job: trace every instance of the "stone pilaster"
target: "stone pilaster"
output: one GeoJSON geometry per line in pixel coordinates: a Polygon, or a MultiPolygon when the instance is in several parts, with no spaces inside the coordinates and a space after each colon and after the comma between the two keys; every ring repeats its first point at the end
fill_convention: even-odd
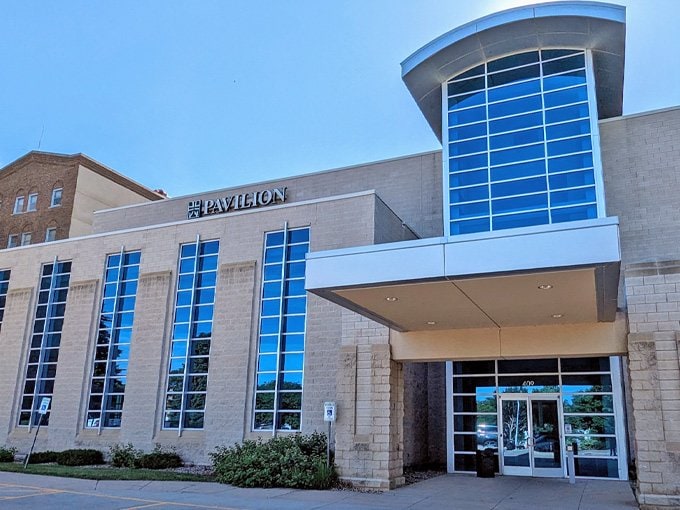
{"type": "Polygon", "coordinates": [[[635,430],[634,437],[638,478],[637,497],[642,509],[675,508],[680,507],[680,363],[679,359],[680,333],[680,261],[630,265],[625,270],[625,284],[630,332],[628,337],[629,369],[635,430]]]}
{"type": "Polygon", "coordinates": [[[389,342],[389,329],[351,312],[343,310],[343,344],[341,349],[337,381],[338,420],[336,424],[336,461],[341,479],[359,486],[383,489],[389,489],[403,484],[403,421],[404,409],[403,368],[401,364],[392,360],[389,342]]]}

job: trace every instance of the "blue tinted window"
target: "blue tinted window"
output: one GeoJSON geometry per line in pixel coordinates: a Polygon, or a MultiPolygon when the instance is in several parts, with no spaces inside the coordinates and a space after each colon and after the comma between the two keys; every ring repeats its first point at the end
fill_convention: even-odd
{"type": "Polygon", "coordinates": [[[450,112],[448,115],[448,121],[450,126],[454,126],[460,124],[466,124],[480,121],[486,119],[486,111],[485,107],[478,107],[465,110],[450,112]]]}
{"type": "MultiPolygon", "coordinates": [[[[288,230],[288,243],[305,243],[309,242],[309,228],[303,228],[301,229],[288,230]]],[[[305,248],[305,253],[307,250],[305,248]]]]}
{"type": "Polygon", "coordinates": [[[489,114],[489,118],[503,117],[522,113],[534,110],[538,110],[542,108],[542,102],[540,94],[521,98],[488,105],[489,114]]]}
{"type": "Polygon", "coordinates": [[[494,217],[493,222],[494,230],[498,230],[538,225],[544,224],[548,223],[548,211],[538,211],[536,212],[526,213],[504,216],[500,216],[494,217]]]}
{"type": "Polygon", "coordinates": [[[544,76],[567,71],[574,69],[585,67],[585,59],[582,53],[573,56],[543,63],[543,72],[544,76]]]}
{"type": "Polygon", "coordinates": [[[596,198],[595,189],[594,187],[587,187],[589,188],[584,188],[561,191],[551,193],[551,206],[561,206],[581,204],[591,202],[595,202],[596,198]]]}
{"type": "Polygon", "coordinates": [[[472,217],[483,216],[489,214],[489,205],[487,200],[482,202],[478,202],[454,206],[451,207],[450,216],[453,219],[458,219],[472,217]]]}
{"type": "Polygon", "coordinates": [[[482,218],[478,219],[463,221],[457,221],[451,222],[451,226],[450,231],[451,235],[465,234],[472,233],[480,232],[484,232],[489,230],[489,218],[482,218]]]}
{"type": "Polygon", "coordinates": [[[490,140],[491,149],[497,149],[505,147],[528,144],[543,141],[543,127],[503,134],[492,136],[490,140]]]}
{"type": "Polygon", "coordinates": [[[450,171],[460,171],[483,167],[487,166],[488,157],[486,153],[477,155],[453,158],[450,159],[450,171]]]}
{"type": "Polygon", "coordinates": [[[481,91],[473,93],[449,98],[448,101],[449,110],[460,109],[482,104],[486,101],[486,95],[485,91],[481,91]]]}
{"type": "Polygon", "coordinates": [[[594,174],[593,170],[587,170],[585,171],[569,172],[569,173],[550,175],[549,178],[550,188],[555,189],[566,188],[594,184],[594,174]]]}
{"type": "Polygon", "coordinates": [[[497,165],[545,157],[544,147],[543,143],[539,144],[492,152],[490,155],[492,165],[497,165]]]}
{"type": "Polygon", "coordinates": [[[540,93],[541,89],[540,80],[531,80],[531,81],[508,85],[498,88],[488,90],[488,101],[491,102],[497,101],[533,94],[540,93]]]}
{"type": "Polygon", "coordinates": [[[587,118],[589,114],[588,104],[586,103],[579,104],[545,111],[546,121],[547,124],[581,118],[587,118]]]}
{"type": "Polygon", "coordinates": [[[480,122],[482,123],[473,124],[465,126],[459,127],[453,127],[449,129],[449,140],[452,141],[462,140],[487,135],[486,122],[480,122]]]}
{"type": "Polygon", "coordinates": [[[554,209],[551,213],[553,223],[583,220],[588,219],[593,219],[597,217],[597,207],[594,205],[572,207],[561,209],[554,209]]]}
{"type": "Polygon", "coordinates": [[[484,170],[475,171],[471,172],[466,172],[451,174],[449,178],[450,187],[454,187],[465,186],[484,183],[488,181],[488,172],[485,168],[484,170]]]}
{"type": "Polygon", "coordinates": [[[491,177],[492,181],[495,181],[525,177],[543,174],[545,174],[545,160],[535,161],[515,164],[491,168],[491,177]]]}
{"type": "Polygon", "coordinates": [[[543,208],[547,208],[548,202],[547,193],[543,193],[539,194],[522,196],[520,197],[492,200],[492,209],[494,214],[498,214],[538,209],[543,208]]]}
{"type": "Polygon", "coordinates": [[[478,77],[457,82],[453,82],[448,84],[448,95],[451,96],[462,94],[484,89],[485,85],[485,81],[484,77],[478,77]]]}
{"type": "Polygon", "coordinates": [[[491,187],[491,194],[493,198],[537,192],[546,190],[546,181],[545,177],[535,177],[537,178],[532,178],[493,184],[491,187]]]}
{"type": "Polygon", "coordinates": [[[585,86],[582,86],[573,88],[561,90],[556,92],[552,92],[544,94],[545,100],[545,107],[547,108],[554,107],[587,100],[587,90],[585,86]]]}
{"type": "Polygon", "coordinates": [[[546,50],[541,50],[541,57],[544,61],[547,60],[554,59],[577,53],[580,53],[580,50],[566,49],[550,49],[546,50]]]}
{"type": "Polygon", "coordinates": [[[539,112],[521,115],[515,117],[497,120],[493,120],[489,122],[489,130],[491,134],[531,127],[542,125],[542,114],[539,112]]]}
{"type": "Polygon", "coordinates": [[[272,233],[268,233],[266,237],[266,247],[273,246],[278,246],[283,244],[284,234],[283,232],[276,232],[272,233]]]}
{"type": "Polygon", "coordinates": [[[479,138],[477,139],[469,140],[469,141],[453,143],[449,145],[449,156],[457,156],[465,154],[468,154],[485,151],[487,150],[487,138],[479,138]]]}
{"type": "Polygon", "coordinates": [[[590,122],[587,118],[579,121],[571,122],[549,126],[546,127],[546,132],[548,140],[553,139],[562,138],[586,134],[590,134],[590,122]]]}
{"type": "Polygon", "coordinates": [[[547,146],[548,156],[554,156],[558,155],[584,151],[592,149],[591,137],[589,136],[567,139],[553,142],[549,142],[547,146]]]}
{"type": "Polygon", "coordinates": [[[592,167],[593,165],[592,153],[585,153],[583,154],[576,154],[564,157],[552,158],[548,160],[548,172],[557,172],[580,169],[592,167]]]}
{"type": "Polygon", "coordinates": [[[586,79],[585,70],[578,71],[574,71],[564,74],[551,76],[544,78],[543,84],[546,91],[551,90],[573,86],[586,83],[586,79]]]}
{"type": "Polygon", "coordinates": [[[487,69],[489,73],[491,73],[502,70],[521,66],[533,63],[539,61],[539,56],[537,51],[531,51],[529,52],[519,53],[489,61],[487,64],[487,69]]]}
{"type": "Polygon", "coordinates": [[[488,87],[495,87],[522,80],[526,80],[539,77],[540,73],[539,65],[531,65],[526,67],[499,72],[488,76],[488,87]]]}
{"type": "Polygon", "coordinates": [[[450,193],[450,203],[464,202],[487,199],[488,198],[489,190],[488,185],[487,185],[451,190],[450,193]]]}

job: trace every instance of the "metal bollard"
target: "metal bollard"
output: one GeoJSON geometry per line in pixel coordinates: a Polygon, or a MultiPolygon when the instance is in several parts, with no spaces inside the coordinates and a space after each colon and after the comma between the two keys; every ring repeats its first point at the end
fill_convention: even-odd
{"type": "Polygon", "coordinates": [[[575,484],[575,464],[573,446],[569,445],[567,447],[568,473],[569,471],[569,484],[575,484]]]}

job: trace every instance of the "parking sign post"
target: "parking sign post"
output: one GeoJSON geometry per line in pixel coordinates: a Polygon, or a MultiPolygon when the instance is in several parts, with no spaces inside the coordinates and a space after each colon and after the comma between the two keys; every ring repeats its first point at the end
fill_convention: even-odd
{"type": "Polygon", "coordinates": [[[29,452],[26,457],[24,463],[24,468],[25,470],[29,462],[30,457],[33,451],[37,438],[42,422],[49,409],[51,397],[43,397],[37,412],[40,416],[40,417],[32,445],[29,452]]]}
{"type": "Polygon", "coordinates": [[[324,421],[328,422],[327,452],[327,467],[330,467],[330,445],[332,428],[332,424],[336,419],[336,406],[335,402],[324,402],[324,421]]]}

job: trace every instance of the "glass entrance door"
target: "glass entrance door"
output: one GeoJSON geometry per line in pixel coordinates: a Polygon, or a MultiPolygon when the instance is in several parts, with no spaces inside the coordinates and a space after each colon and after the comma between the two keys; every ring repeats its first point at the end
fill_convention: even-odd
{"type": "Polygon", "coordinates": [[[559,398],[540,394],[505,394],[500,396],[501,406],[501,420],[500,435],[502,433],[500,455],[503,474],[543,477],[563,477],[564,473],[561,448],[561,429],[559,413],[559,398]]]}

